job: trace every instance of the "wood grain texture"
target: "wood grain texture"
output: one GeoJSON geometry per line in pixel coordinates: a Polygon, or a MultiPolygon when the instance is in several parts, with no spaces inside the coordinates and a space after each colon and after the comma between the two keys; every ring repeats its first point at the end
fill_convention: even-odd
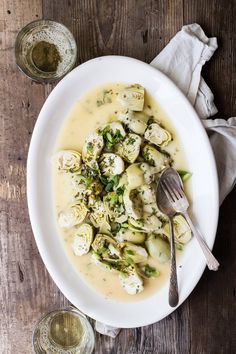
{"type": "Polygon", "coordinates": [[[50,278],[42,262],[33,238],[28,216],[26,200],[26,161],[30,139],[37,116],[45,99],[45,91],[43,86],[33,83],[21,74],[15,65],[14,50],[14,44],[17,33],[25,24],[42,16],[42,9],[40,0],[24,1],[1,1],[0,12],[0,103],[0,135],[1,152],[0,159],[1,163],[0,178],[0,227],[1,231],[0,248],[0,354],[7,354],[15,353],[24,354],[32,352],[31,342],[32,330],[36,322],[43,313],[63,305],[66,301],[50,278]]]}
{"type": "MultiPolygon", "coordinates": [[[[36,321],[47,311],[66,306],[68,302],[56,287],[47,272],[37,251],[29,221],[26,202],[26,185],[25,181],[27,152],[32,131],[39,111],[45,99],[53,87],[52,85],[43,86],[33,83],[22,75],[16,68],[14,60],[14,43],[16,35],[21,27],[32,20],[39,18],[50,18],[63,23],[69,27],[75,36],[78,46],[78,64],[97,56],[111,54],[126,55],[150,62],[180,28],[183,24],[197,22],[202,25],[208,36],[217,36],[219,45],[217,52],[204,69],[203,75],[215,94],[219,116],[226,117],[236,114],[236,90],[235,86],[236,54],[235,50],[236,30],[235,26],[236,6],[233,0],[220,1],[216,0],[96,0],[0,0],[0,15],[0,142],[1,146],[0,155],[1,168],[0,173],[0,232],[0,354],[27,354],[32,352],[31,341],[32,331],[36,321]]],[[[214,251],[221,264],[220,270],[216,273],[206,270],[201,280],[189,298],[172,314],[160,322],[150,326],[129,330],[122,330],[116,340],[96,334],[96,344],[95,353],[100,354],[189,354],[228,354],[236,352],[236,326],[235,309],[236,231],[235,206],[236,189],[221,206],[218,231],[214,251]]]]}

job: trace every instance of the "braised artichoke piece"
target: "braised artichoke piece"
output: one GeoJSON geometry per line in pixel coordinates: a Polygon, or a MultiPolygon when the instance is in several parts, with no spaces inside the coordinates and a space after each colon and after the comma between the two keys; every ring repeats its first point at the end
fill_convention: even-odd
{"type": "Polygon", "coordinates": [[[106,219],[107,215],[106,210],[104,204],[101,200],[102,199],[96,198],[96,199],[92,201],[90,197],[89,202],[90,211],[89,215],[89,219],[93,225],[97,228],[101,227],[107,220],[106,219]]]}
{"type": "Polygon", "coordinates": [[[121,228],[115,237],[117,241],[121,243],[122,242],[126,241],[131,242],[135,244],[143,244],[146,238],[146,234],[138,231],[133,231],[128,228],[121,228]]]}
{"type": "Polygon", "coordinates": [[[94,251],[98,256],[99,254],[100,259],[109,262],[115,261],[121,259],[121,254],[116,241],[111,237],[107,235],[103,234],[97,234],[92,244],[92,247],[94,251]]]}
{"type": "Polygon", "coordinates": [[[126,268],[126,272],[119,273],[119,278],[121,285],[128,294],[133,295],[137,294],[143,291],[144,287],[143,286],[143,281],[141,277],[138,274],[136,267],[132,266],[130,266],[126,268]]]}
{"type": "Polygon", "coordinates": [[[125,242],[122,244],[121,245],[123,253],[123,257],[127,260],[130,260],[135,263],[141,263],[146,261],[148,256],[148,254],[145,248],[140,246],[134,245],[133,243],[129,242],[125,242]]]}
{"type": "Polygon", "coordinates": [[[158,235],[151,234],[150,236],[149,234],[147,241],[145,242],[148,252],[152,258],[160,262],[160,263],[164,263],[168,261],[170,258],[170,247],[168,242],[158,235]]]}
{"type": "Polygon", "coordinates": [[[53,160],[55,163],[59,171],[71,172],[72,173],[77,172],[80,170],[81,166],[81,155],[79,152],[72,150],[61,150],[54,155],[53,160]]]}
{"type": "Polygon", "coordinates": [[[152,146],[150,145],[145,145],[143,149],[143,156],[146,162],[157,168],[158,172],[162,171],[164,168],[170,165],[170,157],[166,154],[159,151],[152,146]]]}
{"type": "Polygon", "coordinates": [[[99,233],[106,234],[112,236],[111,227],[108,216],[107,215],[103,223],[101,225],[100,223],[99,229],[99,233]]]}
{"type": "Polygon", "coordinates": [[[96,195],[100,195],[103,189],[102,184],[97,180],[90,177],[86,177],[82,175],[75,175],[71,180],[72,188],[75,194],[77,199],[84,199],[85,196],[96,195]]]}
{"type": "Polygon", "coordinates": [[[134,218],[136,221],[136,219],[140,219],[142,216],[142,212],[143,208],[142,207],[142,203],[137,191],[138,190],[133,189],[133,190],[126,189],[124,192],[123,199],[125,210],[128,216],[134,218]]]}
{"type": "Polygon", "coordinates": [[[119,121],[123,122],[131,131],[137,134],[142,135],[144,134],[147,127],[147,124],[141,119],[137,118],[136,113],[130,110],[126,110],[126,111],[120,113],[118,117],[119,121]]]}
{"type": "MultiPolygon", "coordinates": [[[[192,233],[190,228],[187,222],[183,216],[182,215],[178,215],[173,218],[174,228],[174,235],[176,243],[185,244],[189,242],[192,236],[192,233]]],[[[169,238],[169,224],[166,224],[163,229],[163,233],[169,238]]]]}
{"type": "Polygon", "coordinates": [[[129,223],[135,227],[143,232],[147,233],[152,232],[157,232],[161,229],[162,223],[157,216],[146,212],[143,212],[143,214],[142,218],[138,219],[137,219],[130,217],[129,219],[129,223]]]}
{"type": "Polygon", "coordinates": [[[145,184],[139,187],[138,190],[143,206],[143,212],[146,214],[151,214],[156,216],[160,220],[164,223],[168,221],[168,219],[165,214],[162,213],[158,208],[156,201],[156,193],[155,188],[156,188],[154,183],[150,184],[145,184]]]}
{"type": "Polygon", "coordinates": [[[147,128],[144,135],[145,139],[158,146],[163,147],[167,145],[171,140],[171,134],[166,130],[161,127],[160,126],[160,125],[156,123],[151,123],[147,128]]]}
{"type": "Polygon", "coordinates": [[[126,137],[123,142],[116,145],[115,150],[118,155],[119,155],[125,160],[130,163],[133,163],[137,158],[139,154],[142,140],[140,136],[136,134],[132,133],[129,133],[126,137]]]}
{"type": "Polygon", "coordinates": [[[59,226],[62,228],[70,228],[81,223],[85,218],[87,214],[87,208],[83,202],[79,202],[76,204],[71,206],[64,210],[59,213],[58,222],[59,226]]]}
{"type": "Polygon", "coordinates": [[[143,205],[147,204],[151,204],[156,203],[155,186],[154,184],[143,184],[138,188],[138,192],[142,201],[143,205]]]}
{"type": "Polygon", "coordinates": [[[88,253],[90,249],[91,244],[93,240],[93,230],[92,226],[86,223],[85,223],[80,226],[77,229],[74,235],[72,246],[73,251],[75,255],[80,256],[81,256],[88,253]]]}
{"type": "Polygon", "coordinates": [[[103,175],[106,176],[112,176],[121,174],[124,170],[125,166],[124,167],[124,163],[121,157],[115,154],[111,153],[105,153],[101,155],[100,164],[100,169],[103,175]]]}
{"type": "Polygon", "coordinates": [[[126,133],[124,129],[122,124],[119,122],[116,121],[106,124],[102,127],[98,129],[98,131],[100,134],[107,135],[105,134],[110,133],[114,139],[114,135],[117,134],[118,134],[123,138],[125,137],[126,133]]]}
{"type": "Polygon", "coordinates": [[[139,265],[138,268],[138,272],[142,277],[146,279],[155,278],[159,276],[160,274],[160,273],[156,268],[149,265],[150,264],[146,264],[144,265],[139,265]]]}
{"type": "Polygon", "coordinates": [[[144,184],[149,184],[153,182],[154,181],[159,170],[158,168],[151,166],[147,163],[142,162],[144,163],[135,163],[130,165],[126,170],[128,184],[128,188],[130,189],[134,189],[138,188],[144,184]]]}
{"type": "Polygon", "coordinates": [[[140,169],[143,173],[144,181],[144,183],[149,184],[155,181],[157,175],[159,171],[159,169],[160,168],[151,166],[147,163],[143,162],[144,163],[140,163],[140,169]]]}
{"type": "Polygon", "coordinates": [[[129,189],[135,189],[142,185],[144,182],[144,174],[142,170],[140,168],[140,164],[138,163],[134,163],[136,164],[131,164],[126,170],[126,171],[128,186],[129,189]]]}
{"type": "Polygon", "coordinates": [[[102,269],[103,269],[110,272],[114,273],[118,273],[118,268],[117,270],[116,263],[117,263],[114,259],[114,262],[110,262],[106,261],[103,260],[100,255],[93,251],[91,253],[91,259],[93,263],[94,263],[102,269]]]}
{"type": "Polygon", "coordinates": [[[167,216],[160,211],[157,206],[156,201],[155,203],[145,204],[143,206],[143,212],[146,214],[153,215],[157,217],[162,223],[162,224],[168,222],[168,220],[167,216]]]}
{"type": "Polygon", "coordinates": [[[127,220],[127,217],[125,213],[125,209],[123,203],[123,199],[122,195],[120,195],[115,191],[109,193],[103,198],[105,209],[111,220],[122,223],[123,222],[127,220]]]}
{"type": "Polygon", "coordinates": [[[144,102],[144,89],[141,85],[135,84],[128,87],[124,89],[124,90],[120,92],[117,98],[124,107],[134,111],[141,111],[143,110],[144,102]]]}
{"type": "Polygon", "coordinates": [[[128,182],[127,177],[127,175],[125,171],[120,177],[117,185],[114,186],[114,190],[118,191],[118,194],[123,194],[124,190],[126,187],[128,182]]]}
{"type": "Polygon", "coordinates": [[[134,115],[137,120],[142,121],[147,124],[150,118],[150,114],[149,116],[146,112],[142,111],[143,112],[134,112],[134,115]]]}
{"type": "Polygon", "coordinates": [[[101,128],[98,129],[98,133],[102,135],[104,140],[105,147],[109,150],[112,150],[115,145],[116,144],[124,140],[126,133],[124,129],[122,124],[119,122],[113,122],[108,124],[107,124],[101,128]]]}
{"type": "Polygon", "coordinates": [[[101,135],[97,133],[93,133],[89,135],[88,135],[83,146],[82,151],[82,158],[84,162],[85,163],[90,167],[94,169],[98,169],[97,161],[96,161],[101,153],[102,150],[104,146],[104,141],[102,135],[101,135]]]}
{"type": "Polygon", "coordinates": [[[87,189],[86,185],[83,180],[85,179],[81,178],[81,175],[78,175],[76,174],[71,176],[71,187],[73,192],[76,199],[81,200],[85,200],[85,199],[87,195],[87,189]]]}

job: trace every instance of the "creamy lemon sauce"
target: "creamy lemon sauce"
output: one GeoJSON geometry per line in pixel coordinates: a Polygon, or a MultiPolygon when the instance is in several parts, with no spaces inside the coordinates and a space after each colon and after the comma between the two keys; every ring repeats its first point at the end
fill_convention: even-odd
{"type": "MultiPolygon", "coordinates": [[[[55,148],[55,152],[64,149],[73,149],[81,152],[86,136],[100,126],[109,121],[116,120],[117,114],[123,108],[116,98],[119,92],[127,86],[127,84],[115,83],[98,87],[88,93],[79,100],[72,109],[65,121],[61,129],[55,148]],[[103,91],[112,89],[113,93],[112,102],[104,104],[99,103],[102,99],[103,91]]],[[[128,295],[121,286],[117,275],[100,268],[91,261],[90,254],[84,255],[80,257],[74,255],[71,245],[74,231],[73,227],[68,230],[58,228],[58,233],[65,247],[68,257],[80,275],[89,286],[103,295],[107,298],[125,302],[131,302],[143,299],[155,293],[165,284],[169,277],[169,272],[170,266],[169,262],[161,264],[149,257],[148,264],[155,267],[160,273],[159,277],[152,279],[144,280],[144,289],[141,293],[134,295],[128,295]]],[[[180,143],[172,127],[163,111],[147,92],[145,98],[145,105],[152,115],[156,118],[171,132],[173,139],[165,149],[169,152],[174,159],[174,168],[186,170],[186,160],[180,143]]],[[[71,195],[70,176],[66,173],[61,173],[55,168],[53,172],[53,182],[55,206],[55,218],[71,201],[71,195]]],[[[177,259],[179,260],[181,252],[177,251],[177,259]]],[[[178,266],[180,265],[180,261],[178,261],[178,266]]]]}

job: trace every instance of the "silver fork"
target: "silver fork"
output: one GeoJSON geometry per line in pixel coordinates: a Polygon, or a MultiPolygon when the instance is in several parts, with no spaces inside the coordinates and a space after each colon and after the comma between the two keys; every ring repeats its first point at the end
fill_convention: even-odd
{"type": "Polygon", "coordinates": [[[192,222],[187,211],[188,207],[189,207],[189,203],[181,186],[176,183],[174,179],[166,177],[161,183],[163,189],[176,212],[183,214],[199,244],[205,256],[208,268],[211,270],[218,271],[219,263],[213,255],[200,233],[196,228],[192,222]]]}

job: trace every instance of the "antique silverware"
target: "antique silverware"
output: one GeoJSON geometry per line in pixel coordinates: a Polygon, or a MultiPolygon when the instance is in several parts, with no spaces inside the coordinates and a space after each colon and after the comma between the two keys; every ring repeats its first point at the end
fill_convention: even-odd
{"type": "Polygon", "coordinates": [[[206,259],[207,265],[209,269],[214,271],[218,270],[219,263],[213,255],[200,233],[194,225],[188,214],[187,210],[189,206],[189,203],[184,192],[183,187],[182,181],[179,175],[175,169],[171,168],[167,168],[163,173],[160,180],[160,184],[166,195],[175,213],[181,213],[185,218],[188,223],[202,250],[206,259]]]}

